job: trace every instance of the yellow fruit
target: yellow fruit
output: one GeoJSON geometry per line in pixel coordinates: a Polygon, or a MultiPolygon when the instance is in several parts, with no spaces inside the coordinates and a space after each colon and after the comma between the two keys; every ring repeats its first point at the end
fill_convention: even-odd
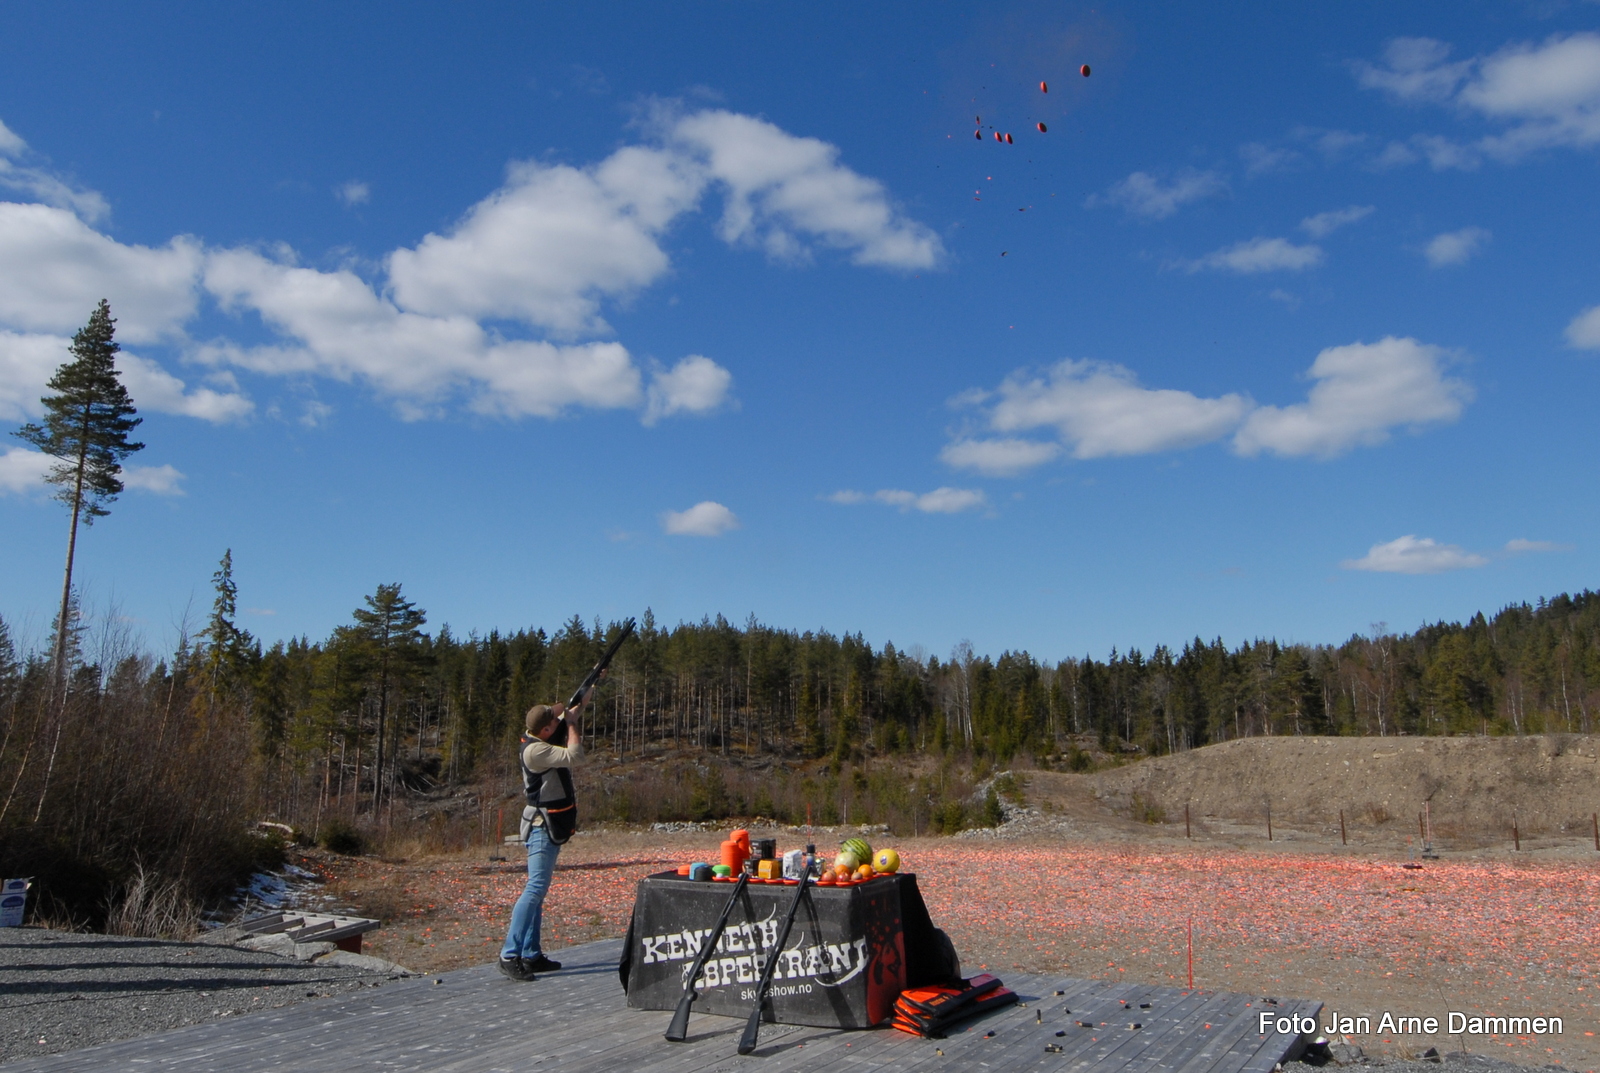
{"type": "Polygon", "coordinates": [[[873,860],[873,864],[877,872],[891,874],[897,872],[901,864],[899,855],[894,849],[884,849],[877,852],[873,860]]]}

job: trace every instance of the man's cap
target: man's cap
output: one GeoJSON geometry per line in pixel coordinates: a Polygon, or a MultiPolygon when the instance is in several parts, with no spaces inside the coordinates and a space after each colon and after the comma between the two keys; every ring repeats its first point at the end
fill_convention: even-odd
{"type": "Polygon", "coordinates": [[[547,720],[549,715],[553,710],[551,705],[545,704],[538,704],[529,709],[526,714],[525,725],[526,731],[531,734],[535,732],[536,727],[543,721],[547,720]]]}

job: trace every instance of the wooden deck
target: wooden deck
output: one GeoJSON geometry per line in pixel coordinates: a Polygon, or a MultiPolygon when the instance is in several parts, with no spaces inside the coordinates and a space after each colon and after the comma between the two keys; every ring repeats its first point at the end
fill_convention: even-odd
{"type": "Polygon", "coordinates": [[[525,1073],[529,1070],[707,1073],[742,1070],[855,1073],[878,1068],[933,1073],[944,1070],[1133,1071],[1163,1073],[1269,1073],[1277,1062],[1299,1052],[1300,1036],[1258,1033],[1258,1012],[1315,1017],[1322,1004],[1281,999],[1274,1006],[1255,996],[1146,986],[1122,981],[1015,975],[1004,978],[1026,1005],[994,1012],[960,1027],[945,1040],[925,1040],[887,1029],[849,1032],[766,1023],[756,1053],[744,1059],[734,1053],[744,1020],[698,1014],[691,1019],[688,1041],[673,1045],[662,1039],[670,1014],[626,1009],[615,968],[622,942],[614,940],[560,950],[566,969],[528,984],[507,981],[490,966],[388,984],[367,994],[326,999],[34,1060],[6,1063],[5,1073],[94,1069],[99,1073],[127,1071],[348,1073],[369,1070],[445,1073],[525,1073]]]}

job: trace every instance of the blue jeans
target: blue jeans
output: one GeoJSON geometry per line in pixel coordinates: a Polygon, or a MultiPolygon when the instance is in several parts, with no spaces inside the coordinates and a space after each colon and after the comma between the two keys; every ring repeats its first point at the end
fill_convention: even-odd
{"type": "Polygon", "coordinates": [[[561,846],[550,840],[543,825],[530,828],[527,841],[527,880],[523,891],[514,906],[505,943],[500,955],[503,959],[515,957],[535,959],[542,955],[541,938],[542,904],[549,887],[561,846]]]}

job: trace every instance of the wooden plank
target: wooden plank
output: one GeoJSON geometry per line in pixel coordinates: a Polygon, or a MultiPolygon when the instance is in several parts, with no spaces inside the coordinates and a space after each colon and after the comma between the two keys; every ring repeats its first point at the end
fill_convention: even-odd
{"type": "MultiPolygon", "coordinates": [[[[1238,1068],[1240,1073],[1270,1073],[1277,1064],[1285,1059],[1290,1052],[1301,1046],[1301,1034],[1276,1034],[1284,1040],[1281,1044],[1275,1043],[1275,1037],[1270,1036],[1261,1045],[1255,1054],[1244,1061],[1238,1068]]],[[[1302,1001],[1292,1004],[1286,1014],[1290,1016],[1309,1017],[1315,1022],[1323,1005],[1319,1002],[1302,1001]]]]}
{"type": "MultiPolygon", "coordinates": [[[[971,1031],[959,1030],[943,1041],[922,1040],[896,1032],[921,1052],[915,1059],[908,1060],[895,1056],[894,1069],[909,1071],[935,1069],[963,1068],[989,1061],[991,1052],[1004,1049],[1004,1043],[997,1049],[983,1038],[983,1033],[992,1029],[998,1034],[1009,1026],[1022,1027],[1028,1024],[1033,1010],[1013,1007],[983,1016],[971,1024],[971,1031]]],[[[1053,987],[1029,988],[1030,979],[1022,978],[1013,988],[1034,1001],[1054,1003],[1056,1010],[1070,1006],[1075,1012],[1071,1016],[1088,1016],[1086,1011],[1101,1008],[1108,1000],[1109,993],[1123,988],[1120,981],[1097,980],[1045,981],[1053,987]],[[1058,989],[1068,991],[1064,996],[1054,996],[1051,992],[1058,989]]]]}
{"type": "Polygon", "coordinates": [[[1183,1019],[1174,1022],[1140,1057],[1140,1069],[1167,1071],[1171,1069],[1175,1057],[1188,1055],[1204,1038],[1207,1022],[1215,1025],[1220,1016],[1243,1001],[1241,996],[1226,992],[1195,992],[1203,997],[1203,1001],[1191,1008],[1183,1019]]]}
{"type": "Polygon", "coordinates": [[[1230,1008],[1228,1018],[1202,1046],[1176,1067],[1173,1073],[1210,1073],[1226,1055],[1248,1035],[1251,1042],[1258,1043],[1260,1036],[1256,1026],[1254,1005],[1260,998],[1239,997],[1246,1001],[1230,1008]]]}
{"type": "Polygon", "coordinates": [[[1078,1000],[1070,1005],[1076,1007],[1072,1013],[1053,1014],[1049,1024],[1038,1024],[1027,1018],[995,1029],[998,1046],[985,1045],[985,1060],[1008,1070],[1031,1065],[1038,1060],[1049,1059],[1053,1066],[1060,1066],[1063,1060],[1086,1049],[1101,1046],[1094,1033],[1108,1034],[1124,1015],[1121,1000],[1132,999],[1135,1006],[1143,999],[1143,991],[1130,992],[1124,981],[1100,981],[1101,987],[1081,992],[1078,1000]],[[1091,1019],[1097,1023],[1103,1017],[1112,1023],[1104,1030],[1077,1027],[1076,1021],[1091,1019]],[[1046,1043],[1054,1043],[1064,1048],[1060,1053],[1049,1054],[1044,1051],[1046,1043]],[[1058,1038],[1053,1034],[1059,1027],[1069,1035],[1058,1038]]]}
{"type": "Polygon", "coordinates": [[[1303,1005],[1316,1005],[1319,1010],[1321,1004],[1305,1004],[1297,1002],[1265,1007],[1262,1000],[1257,999],[1249,1010],[1250,1028],[1224,1053],[1218,1056],[1209,1068],[1209,1073],[1240,1073],[1254,1061],[1265,1061],[1265,1070],[1270,1071],[1294,1046],[1299,1037],[1297,1033],[1260,1032],[1258,1014],[1269,1011],[1275,1018],[1294,1014],[1303,1005]]]}
{"type": "Polygon", "coordinates": [[[1044,1055],[1040,1045],[1042,1068],[1069,1070],[1088,1068],[1118,1069],[1127,1063],[1127,1056],[1156,1042],[1162,1032],[1158,1027],[1164,1008],[1171,1007],[1171,1016],[1181,1016],[1190,1004],[1197,1005],[1204,1001],[1204,996],[1198,993],[1187,994],[1163,988],[1126,995],[1134,1000],[1131,1008],[1125,1008],[1118,1002],[1108,1004],[1091,1014],[1096,1021],[1103,1019],[1109,1023],[1103,1027],[1097,1024],[1093,1029],[1078,1029],[1069,1046],[1064,1045],[1062,1054],[1044,1055]],[[1151,1010],[1138,1010],[1140,999],[1151,1003],[1151,1010]],[[1127,1027],[1130,1022],[1138,1022],[1143,1026],[1136,1030],[1127,1027]],[[1053,1065],[1045,1059],[1056,1059],[1053,1065]]]}
{"type": "MultiPolygon", "coordinates": [[[[503,980],[488,966],[378,988],[31,1061],[8,1063],[7,1073],[50,1073],[87,1068],[175,1073],[273,1073],[290,1065],[305,1073],[353,1073],[363,1070],[487,1073],[559,1070],[563,1073],[722,1073],[753,1068],[734,1053],[745,1019],[696,1014],[688,1041],[671,1045],[662,1038],[669,1012],[628,1010],[613,972],[622,944],[614,940],[564,950],[567,969],[524,985],[503,980]]],[[[1007,982],[1028,1005],[995,1010],[944,1040],[926,1040],[883,1028],[862,1032],[764,1023],[757,1053],[763,1073],[852,1073],[891,1068],[898,1073],[927,1073],[984,1068],[1068,1073],[1134,1071],[1157,1073],[1267,1073],[1294,1041],[1293,1036],[1255,1032],[1253,997],[1080,978],[1021,976],[1007,982]],[[1094,1031],[1069,1027],[1079,1019],[1097,1023],[1094,1031]],[[1064,1046],[1060,1055],[1043,1051],[1050,1042],[1064,1046]],[[1133,1032],[1124,1026],[1135,1019],[1146,1026],[1133,1032]],[[1217,1029],[1198,1035],[1208,1019],[1217,1029]]],[[[1315,1016],[1321,1004],[1285,1002],[1278,1013],[1315,1016]]]]}
{"type": "Polygon", "coordinates": [[[1210,1030],[1203,1027],[1208,1023],[1216,1025],[1216,1018],[1242,1003],[1242,996],[1224,992],[1178,992],[1184,997],[1174,1004],[1174,1015],[1132,1053],[1123,1053],[1113,1056],[1125,1064],[1142,1070],[1157,1068],[1170,1061],[1173,1056],[1187,1054],[1200,1044],[1210,1030]]]}

